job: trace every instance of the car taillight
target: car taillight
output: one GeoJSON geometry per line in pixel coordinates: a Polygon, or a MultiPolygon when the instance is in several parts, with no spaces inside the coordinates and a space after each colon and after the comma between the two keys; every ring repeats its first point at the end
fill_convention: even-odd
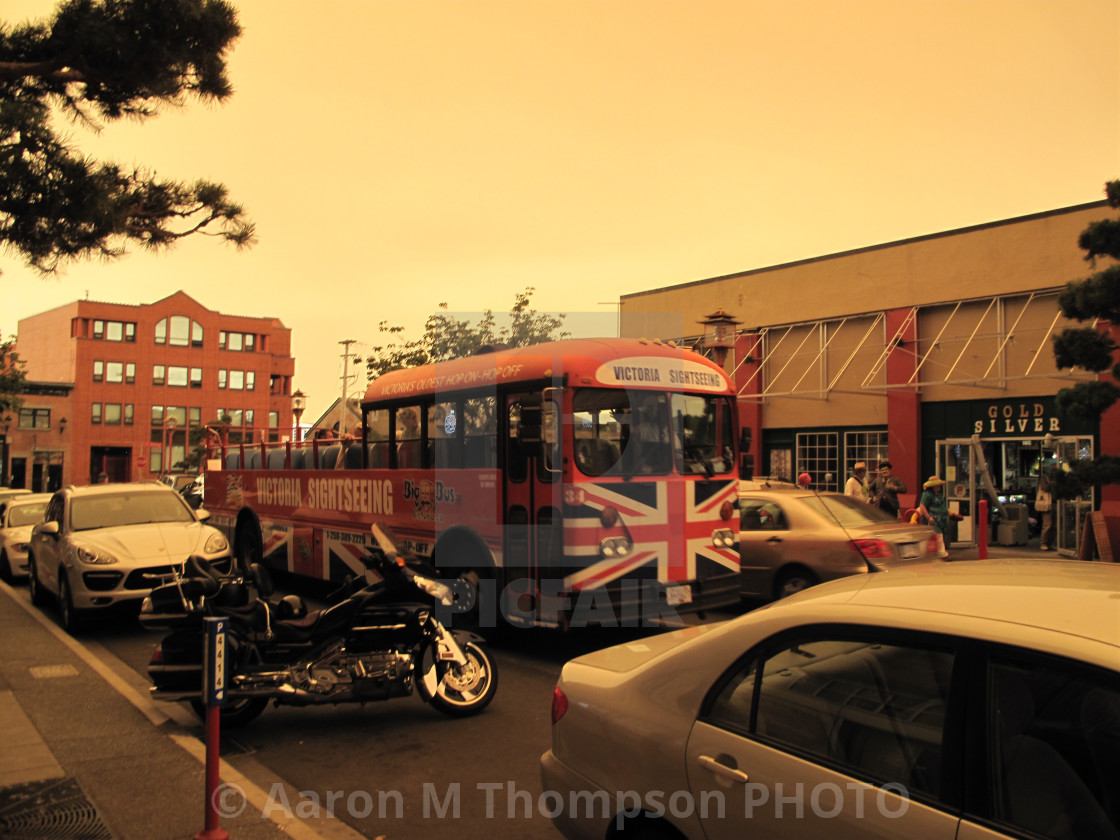
{"type": "Polygon", "coordinates": [[[551,720],[554,725],[559,722],[566,712],[568,708],[568,701],[565,695],[559,687],[554,689],[551,710],[551,720]]]}
{"type": "Polygon", "coordinates": [[[849,544],[853,551],[859,554],[866,559],[890,559],[894,557],[894,553],[891,544],[883,540],[867,539],[853,540],[849,544]]]}
{"type": "Polygon", "coordinates": [[[149,664],[160,664],[163,659],[162,646],[157,646],[154,650],[151,657],[149,664]]]}

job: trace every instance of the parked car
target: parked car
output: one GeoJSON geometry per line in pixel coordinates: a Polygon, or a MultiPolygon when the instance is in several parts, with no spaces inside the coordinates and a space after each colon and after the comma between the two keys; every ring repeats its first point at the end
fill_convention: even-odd
{"type": "Polygon", "coordinates": [[[604,649],[567,662],[554,692],[552,746],[542,757],[543,805],[565,838],[605,840],[624,830],[627,836],[716,840],[749,837],[903,837],[972,840],[1013,837],[1114,840],[1120,835],[1120,564],[1026,558],[923,564],[830,582],[720,624],[701,626],[604,649]]]}
{"type": "Polygon", "coordinates": [[[50,494],[21,493],[0,500],[0,578],[9,583],[17,576],[21,577],[27,575],[27,550],[32,527],[42,519],[50,494]]]}
{"type": "Polygon", "coordinates": [[[32,493],[27,489],[18,488],[0,487],[0,503],[16,496],[32,493]]]}
{"type": "Polygon", "coordinates": [[[29,587],[33,603],[43,605],[53,597],[57,601],[63,627],[72,632],[90,615],[120,605],[138,606],[157,582],[155,576],[169,574],[172,565],[181,566],[191,554],[201,556],[223,572],[231,569],[232,555],[227,539],[216,529],[203,524],[210,514],[203,509],[194,512],[177,492],[157,482],[66,487],[52,495],[42,521],[33,528],[29,552],[29,587]]]}
{"type": "Polygon", "coordinates": [[[180,493],[190,506],[194,509],[198,509],[204,504],[205,498],[205,473],[201,473],[195,477],[192,482],[181,488],[180,493]]]}
{"type": "Polygon", "coordinates": [[[868,561],[876,565],[895,565],[926,560],[937,555],[935,532],[928,526],[901,523],[874,506],[840,494],[815,492],[792,485],[764,483],[740,492],[740,535],[741,593],[748,598],[779,599],[818,583],[868,571],[868,561]]]}
{"type": "Polygon", "coordinates": [[[186,487],[193,483],[198,476],[193,473],[169,473],[158,478],[159,482],[164,484],[181,493],[186,487]]]}

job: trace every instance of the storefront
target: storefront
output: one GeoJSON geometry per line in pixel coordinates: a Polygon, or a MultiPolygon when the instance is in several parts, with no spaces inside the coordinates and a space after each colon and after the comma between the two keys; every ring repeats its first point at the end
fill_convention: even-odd
{"type": "MultiPolygon", "coordinates": [[[[1038,533],[1038,518],[1034,506],[1040,472],[1080,459],[1092,458],[1098,445],[1099,431],[1097,423],[1080,423],[1058,416],[1052,395],[1026,398],[925,403],[921,406],[922,464],[946,480],[946,494],[951,508],[965,516],[950,536],[955,543],[975,544],[976,502],[987,494],[997,496],[1004,509],[1002,514],[992,506],[990,542],[1019,546],[1038,533]]],[[[1086,498],[1059,500],[1054,514],[1059,552],[1075,554],[1087,514],[1095,507],[1093,495],[1086,498]]]]}

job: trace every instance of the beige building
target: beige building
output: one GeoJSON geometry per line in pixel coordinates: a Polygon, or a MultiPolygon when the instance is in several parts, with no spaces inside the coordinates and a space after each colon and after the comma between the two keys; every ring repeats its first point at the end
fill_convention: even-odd
{"type": "MultiPolygon", "coordinates": [[[[742,423],[752,429],[756,474],[788,479],[807,471],[819,489],[840,490],[855,461],[867,461],[871,470],[888,457],[915,497],[925,478],[936,473],[946,479],[950,501],[966,516],[955,538],[972,542],[980,492],[987,473],[1006,508],[1004,536],[1018,544],[1023,532],[1007,523],[1030,515],[1040,466],[1105,452],[1120,453],[1120,409],[1113,408],[1100,423],[1080,424],[1058,416],[1053,403],[1056,390],[1093,375],[1077,370],[1057,369],[1050,338],[1070,323],[1060,315],[1056,297],[1068,281],[1084,278],[1093,271],[1076,241],[1090,221],[1116,217],[1104,201],[623,296],[620,302],[622,335],[701,342],[706,316],[723,314],[737,321],[725,365],[737,382],[742,423]]],[[[1067,503],[1058,511],[1059,545],[1075,551],[1087,513],[1095,507],[1120,507],[1116,488],[1105,488],[1101,497],[1067,503]]]]}

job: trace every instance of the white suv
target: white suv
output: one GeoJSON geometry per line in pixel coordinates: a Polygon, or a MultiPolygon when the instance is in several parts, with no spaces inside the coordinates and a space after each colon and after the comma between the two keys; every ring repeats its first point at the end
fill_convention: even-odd
{"type": "Polygon", "coordinates": [[[229,571],[233,556],[227,540],[219,531],[202,523],[210,517],[206,510],[193,511],[177,492],[157,482],[68,487],[53,494],[42,522],[33,528],[29,551],[29,584],[32,601],[41,607],[52,595],[57,599],[63,627],[72,632],[90,613],[123,604],[139,605],[161,576],[169,573],[172,565],[180,567],[191,554],[205,558],[220,571],[229,571]]]}

